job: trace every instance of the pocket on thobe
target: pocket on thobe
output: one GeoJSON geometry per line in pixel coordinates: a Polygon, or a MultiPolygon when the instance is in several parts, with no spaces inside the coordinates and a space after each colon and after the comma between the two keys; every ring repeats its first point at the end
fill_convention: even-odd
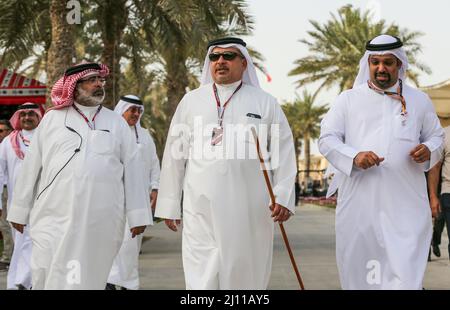
{"type": "Polygon", "coordinates": [[[113,135],[109,132],[98,130],[93,130],[89,131],[89,138],[88,147],[92,152],[96,154],[105,155],[113,153],[114,149],[114,140],[115,142],[113,135]]]}
{"type": "Polygon", "coordinates": [[[393,128],[394,132],[394,137],[401,140],[413,141],[417,141],[418,139],[417,126],[415,119],[411,116],[413,115],[408,115],[404,121],[403,117],[400,115],[396,115],[394,118],[393,128]]]}

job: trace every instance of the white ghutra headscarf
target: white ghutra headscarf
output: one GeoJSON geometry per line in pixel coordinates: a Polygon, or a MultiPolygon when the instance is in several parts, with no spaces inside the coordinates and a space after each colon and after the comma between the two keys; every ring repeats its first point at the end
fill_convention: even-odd
{"type": "Polygon", "coordinates": [[[370,77],[370,74],[368,61],[370,55],[380,55],[391,54],[398,58],[402,63],[402,65],[399,71],[399,79],[405,80],[406,76],[406,72],[409,66],[407,56],[402,46],[402,42],[397,38],[392,36],[383,34],[378,36],[371,40],[366,44],[366,51],[360,61],[359,66],[359,71],[354,83],[353,88],[359,85],[367,83],[370,77]]]}
{"type": "Polygon", "coordinates": [[[216,47],[224,48],[233,47],[239,49],[242,54],[247,60],[247,67],[243,74],[242,81],[247,84],[260,88],[259,82],[256,73],[256,69],[246,47],[246,43],[242,40],[237,38],[223,38],[221,39],[213,40],[208,44],[208,48],[203,67],[202,72],[201,81],[200,79],[201,85],[211,84],[213,81],[210,70],[210,61],[208,56],[212,51],[216,47]]]}

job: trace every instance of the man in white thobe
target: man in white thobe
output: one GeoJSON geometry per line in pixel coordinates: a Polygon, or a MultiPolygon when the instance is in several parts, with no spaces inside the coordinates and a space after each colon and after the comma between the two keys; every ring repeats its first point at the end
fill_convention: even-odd
{"type": "MultiPolygon", "coordinates": [[[[7,210],[10,209],[15,182],[23,164],[24,157],[32,140],[33,134],[42,117],[42,113],[38,105],[31,103],[26,103],[18,107],[18,109],[11,118],[10,122],[14,130],[5,140],[0,146],[0,173],[6,178],[7,182],[8,197],[7,210]]],[[[31,289],[31,275],[30,260],[32,247],[32,243],[29,234],[28,226],[22,234],[13,231],[14,245],[13,252],[7,278],[7,289],[31,289]]]]}
{"type": "Polygon", "coordinates": [[[24,225],[29,224],[33,247],[31,261],[33,289],[104,289],[114,258],[118,252],[123,239],[126,219],[131,227],[132,238],[140,234],[151,221],[149,199],[141,179],[138,151],[126,122],[118,114],[101,106],[104,96],[104,83],[109,71],[105,65],[93,63],[82,63],[66,70],[65,74],[55,84],[52,90],[52,101],[55,107],[46,113],[34,135],[16,185],[8,219],[18,231],[23,232],[24,225]]]}
{"type": "MultiPolygon", "coordinates": [[[[140,120],[144,110],[144,105],[138,96],[131,95],[121,97],[114,110],[118,114],[124,118],[129,126],[133,140],[137,145],[141,162],[142,180],[146,186],[150,197],[152,208],[154,210],[156,203],[159,184],[159,179],[160,171],[159,160],[156,153],[156,147],[152,138],[148,131],[140,126],[140,120]]],[[[123,289],[139,289],[139,256],[142,240],[142,234],[133,239],[128,229],[128,223],[126,223],[125,235],[120,249],[115,259],[110,273],[108,279],[107,289],[115,290],[117,285],[123,289]]]]}
{"type": "Polygon", "coordinates": [[[338,198],[336,212],[336,257],[342,289],[421,289],[426,266],[431,237],[432,223],[424,172],[434,166],[441,159],[443,132],[429,97],[422,92],[404,84],[408,62],[400,39],[387,35],[381,35],[366,43],[366,52],[360,62],[360,69],[353,88],[339,95],[322,121],[319,149],[331,164],[329,170],[334,176],[327,195],[333,194],[338,188],[338,198]]]}
{"type": "MultiPolygon", "coordinates": [[[[10,224],[6,221],[7,209],[7,189],[6,185],[8,180],[1,174],[2,172],[0,168],[0,231],[2,235],[3,239],[3,250],[0,254],[0,271],[8,270],[10,263],[12,255],[13,249],[13,243],[12,232],[10,224]]],[[[12,128],[8,120],[0,120],[0,143],[12,132],[12,128]]],[[[4,157],[0,157],[0,159],[4,157]]]]}
{"type": "Polygon", "coordinates": [[[155,216],[164,219],[168,228],[175,230],[183,217],[182,246],[183,264],[187,289],[266,289],[271,273],[274,221],[286,221],[294,211],[296,167],[292,134],[283,111],[275,99],[260,88],[254,66],[243,41],[237,38],[225,38],[209,42],[200,88],[187,93],[180,102],[172,120],[163,158],[159,193],[155,216]],[[250,131],[251,127],[258,130],[259,141],[270,169],[269,173],[277,204],[269,210],[270,200],[256,152],[255,141],[250,131]]]}

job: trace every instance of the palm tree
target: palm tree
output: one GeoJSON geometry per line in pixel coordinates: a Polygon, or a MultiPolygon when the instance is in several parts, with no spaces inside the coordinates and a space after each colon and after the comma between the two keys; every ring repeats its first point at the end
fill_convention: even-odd
{"type": "Polygon", "coordinates": [[[314,106],[315,99],[315,95],[312,95],[305,90],[302,95],[302,97],[299,97],[291,103],[287,102],[282,107],[290,125],[293,135],[297,159],[300,152],[300,140],[303,140],[305,148],[306,177],[309,177],[310,163],[310,143],[311,139],[317,139],[320,134],[320,124],[324,114],[328,111],[328,107],[324,106],[314,106]]]}
{"type": "Polygon", "coordinates": [[[51,31],[51,44],[48,51],[47,60],[47,71],[46,69],[47,77],[47,103],[50,104],[50,97],[51,87],[57,79],[61,77],[64,73],[65,69],[73,64],[73,60],[75,55],[74,50],[74,41],[73,34],[75,30],[75,26],[69,24],[66,20],[66,2],[58,0],[51,0],[50,5],[51,31]]]}
{"type": "Polygon", "coordinates": [[[9,68],[20,73],[31,70],[29,76],[35,78],[40,71],[45,70],[45,64],[47,57],[47,51],[51,43],[51,24],[49,12],[49,8],[50,4],[49,0],[24,1],[20,0],[3,0],[0,6],[0,66],[9,68]],[[31,64],[24,69],[20,69],[27,59],[34,59],[31,64]]]}
{"type": "Polygon", "coordinates": [[[293,76],[298,76],[297,86],[300,87],[313,82],[321,82],[317,92],[324,88],[329,88],[334,85],[338,85],[340,91],[351,88],[358,71],[359,61],[365,51],[365,42],[380,34],[388,34],[400,37],[404,44],[408,59],[413,69],[408,71],[408,77],[418,86],[418,75],[420,71],[430,73],[430,69],[415,58],[421,50],[421,45],[416,41],[423,34],[419,32],[412,32],[406,29],[401,30],[393,23],[388,25],[384,20],[372,22],[369,11],[362,12],[348,4],[338,9],[338,17],[331,13],[331,20],[322,25],[315,21],[309,21],[315,30],[309,32],[310,40],[302,39],[301,42],[307,45],[311,54],[295,61],[295,67],[288,75],[293,76]]]}

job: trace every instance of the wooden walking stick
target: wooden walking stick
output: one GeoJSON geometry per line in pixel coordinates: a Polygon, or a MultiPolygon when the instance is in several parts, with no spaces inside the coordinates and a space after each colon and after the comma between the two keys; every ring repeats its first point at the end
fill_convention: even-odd
{"type": "MultiPolygon", "coordinates": [[[[260,146],[258,137],[256,131],[254,127],[251,128],[256,143],[257,151],[261,167],[269,193],[271,200],[272,206],[275,207],[275,198],[270,181],[265,165],[260,152],[260,146]]],[[[296,263],[289,243],[288,238],[286,233],[282,222],[278,222],[282,235],[284,242],[286,247],[293,267],[299,284],[302,291],[305,289],[303,283],[301,276],[296,263]]]]}

